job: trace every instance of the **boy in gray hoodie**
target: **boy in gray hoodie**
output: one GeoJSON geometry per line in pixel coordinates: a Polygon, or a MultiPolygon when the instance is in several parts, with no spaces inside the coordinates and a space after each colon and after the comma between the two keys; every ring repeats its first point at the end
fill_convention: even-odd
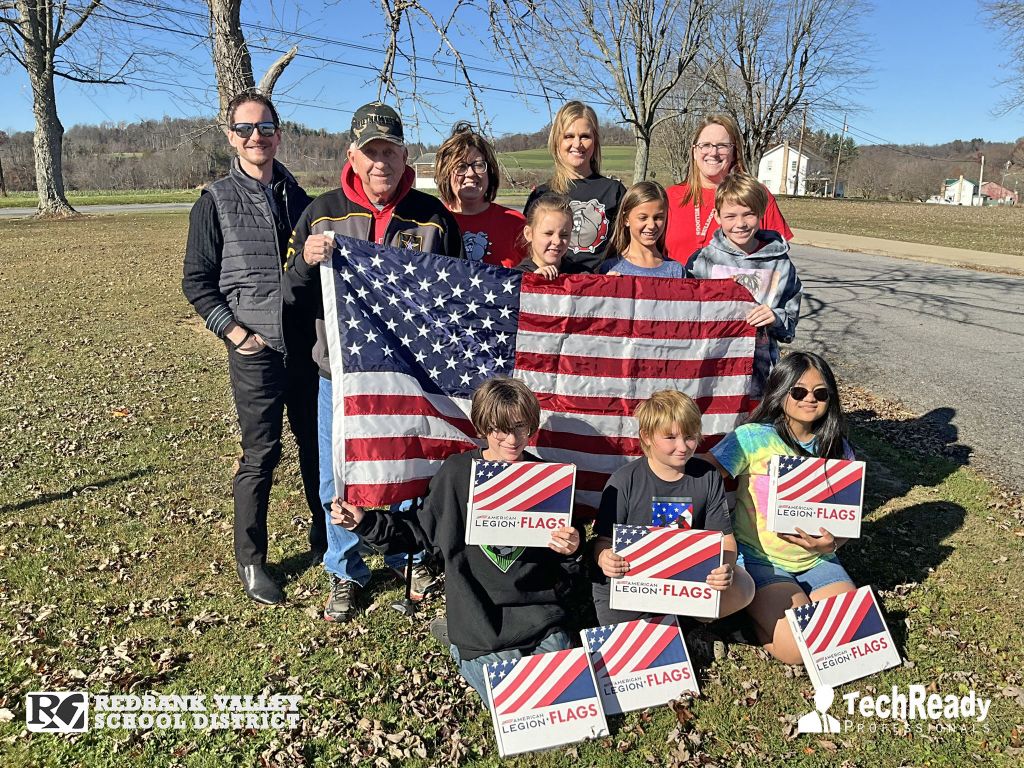
{"type": "Polygon", "coordinates": [[[799,317],[802,292],[802,286],[788,254],[789,245],[779,233],[759,228],[769,200],[767,190],[754,178],[746,174],[735,173],[730,175],[717,187],[714,216],[720,227],[714,234],[711,242],[692,256],[686,265],[688,276],[699,278],[732,278],[748,289],[758,305],[749,312],[746,321],[757,328],[754,367],[755,395],[759,396],[771,369],[779,359],[779,342],[792,343],[799,317]]]}

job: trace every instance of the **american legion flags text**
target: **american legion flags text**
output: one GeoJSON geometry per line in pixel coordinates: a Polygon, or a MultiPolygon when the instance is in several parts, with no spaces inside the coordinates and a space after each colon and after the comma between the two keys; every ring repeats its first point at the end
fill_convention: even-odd
{"type": "Polygon", "coordinates": [[[700,693],[681,631],[674,616],[661,616],[582,630],[581,637],[589,654],[606,715],[619,713],[660,705],[677,698],[684,692],[700,693]]]}
{"type": "Polygon", "coordinates": [[[798,526],[811,535],[817,535],[819,528],[824,528],[835,537],[859,538],[862,518],[865,470],[865,463],[861,461],[809,457],[773,456],[769,468],[769,488],[767,528],[770,532],[795,533],[798,526]]]}
{"type": "Polygon", "coordinates": [[[722,564],[723,550],[723,535],[718,531],[691,530],[673,527],[663,528],[614,524],[612,551],[627,560],[629,568],[625,576],[610,579],[610,608],[623,609],[708,618],[717,618],[719,614],[720,593],[705,582],[710,572],[722,564]]]}
{"type": "Polygon", "coordinates": [[[865,585],[859,589],[785,611],[786,616],[809,676],[815,688],[823,686],[834,687],[900,664],[901,660],[871,587],[865,585]]]}
{"type": "Polygon", "coordinates": [[[422,495],[443,458],[479,445],[468,416],[470,396],[481,382],[498,374],[524,380],[538,398],[542,409],[541,428],[531,449],[547,460],[578,465],[576,500],[595,508],[608,475],[641,452],[633,410],[654,391],[674,387],[692,396],[702,411],[705,448],[733,428],[749,410],[755,329],[743,321],[752,304],[749,292],[731,280],[693,280],[571,275],[552,280],[477,262],[381,246],[338,236],[331,264],[320,267],[334,398],[334,468],[339,491],[350,502],[367,506],[391,503],[422,495]]]}
{"type": "Polygon", "coordinates": [[[553,531],[571,524],[572,503],[575,472],[575,465],[543,462],[520,462],[512,463],[474,460],[472,464],[472,476],[466,533],[466,544],[509,546],[548,546],[553,531]]]}
{"type": "Polygon", "coordinates": [[[533,655],[516,660],[507,660],[485,665],[486,680],[494,729],[501,756],[543,749],[608,734],[607,724],[586,652],[582,647],[567,650],[533,655]]]}

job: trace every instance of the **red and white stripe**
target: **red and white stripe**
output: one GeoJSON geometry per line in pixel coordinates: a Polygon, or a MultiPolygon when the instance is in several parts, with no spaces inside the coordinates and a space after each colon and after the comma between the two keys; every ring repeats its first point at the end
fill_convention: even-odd
{"type": "Polygon", "coordinates": [[[514,669],[492,689],[492,707],[497,715],[506,715],[550,705],[582,673],[589,669],[585,649],[576,648],[567,650],[533,655],[520,660],[514,669]]]}
{"type": "Polygon", "coordinates": [[[614,552],[629,561],[629,570],[623,578],[668,578],[701,562],[719,556],[721,551],[721,533],[714,531],[673,528],[649,528],[650,533],[641,540],[614,552]]]}
{"type": "Polygon", "coordinates": [[[546,499],[572,486],[574,471],[573,465],[546,463],[524,462],[519,464],[513,464],[493,477],[473,489],[473,502],[475,511],[513,510],[527,510],[546,499]]]}
{"type": "Polygon", "coordinates": [[[596,652],[593,658],[595,674],[611,677],[646,669],[674,641],[682,642],[679,627],[674,617],[662,616],[657,619],[631,621],[618,625],[609,637],[596,652]]]}
{"type": "Polygon", "coordinates": [[[813,655],[845,644],[851,639],[867,613],[873,606],[873,597],[869,585],[854,591],[848,592],[822,601],[818,604],[813,617],[802,633],[807,647],[813,655]]]}
{"type": "MultiPolygon", "coordinates": [[[[642,454],[634,412],[637,405],[659,389],[677,389],[693,397],[703,412],[704,451],[741,422],[753,405],[749,395],[755,331],[744,319],[752,303],[749,293],[732,280],[691,280],[573,275],[550,281],[528,274],[523,277],[514,376],[524,381],[537,396],[542,409],[540,430],[531,448],[544,460],[577,465],[575,502],[594,509],[610,473],[642,454]]],[[[469,399],[426,394],[412,377],[396,373],[341,373],[343,396],[334,396],[335,472],[349,502],[367,506],[387,504],[422,495],[444,457],[481,445],[469,419],[469,399]]],[[[336,335],[337,313],[328,300],[324,313],[330,335],[336,335]]],[[[340,359],[340,341],[331,339],[331,360],[340,359]]],[[[325,280],[325,299],[332,294],[325,280]]]]}
{"type": "Polygon", "coordinates": [[[863,465],[857,462],[837,459],[808,458],[800,466],[780,477],[777,494],[780,501],[822,502],[854,483],[863,479],[863,465]]]}

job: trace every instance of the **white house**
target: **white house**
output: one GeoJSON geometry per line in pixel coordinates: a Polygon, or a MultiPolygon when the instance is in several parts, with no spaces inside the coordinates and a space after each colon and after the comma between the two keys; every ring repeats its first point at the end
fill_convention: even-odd
{"type": "Polygon", "coordinates": [[[976,185],[970,181],[966,180],[962,175],[957,179],[945,179],[943,185],[942,198],[947,204],[960,205],[981,205],[981,199],[976,199],[976,185]]]}
{"type": "Polygon", "coordinates": [[[758,180],[774,195],[802,195],[818,193],[822,180],[827,177],[824,167],[824,161],[806,151],[800,152],[787,141],[765,152],[760,161],[757,173],[758,180]]]}
{"type": "Polygon", "coordinates": [[[416,174],[415,183],[415,189],[437,190],[437,185],[434,177],[435,153],[427,153],[422,155],[414,161],[413,166],[416,174]]]}

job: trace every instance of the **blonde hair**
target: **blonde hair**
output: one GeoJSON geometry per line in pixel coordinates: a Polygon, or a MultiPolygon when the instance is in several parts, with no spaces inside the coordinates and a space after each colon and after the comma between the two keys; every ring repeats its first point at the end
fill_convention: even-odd
{"type": "Polygon", "coordinates": [[[763,218],[769,202],[768,192],[758,180],[746,173],[736,173],[728,175],[717,188],[715,198],[715,209],[720,212],[723,205],[727,203],[739,204],[748,208],[756,214],[759,219],[763,218]]]}
{"type": "Polygon", "coordinates": [[[499,165],[493,147],[482,135],[472,130],[472,126],[466,122],[459,122],[454,126],[452,135],[442,143],[435,156],[435,178],[439,195],[444,203],[450,207],[458,197],[451,184],[451,178],[457,165],[461,163],[471,149],[478,149],[487,165],[486,175],[488,184],[484,199],[489,203],[495,199],[500,184],[499,165]]]}
{"type": "MultiPolygon", "coordinates": [[[[661,202],[667,215],[668,204],[667,195],[664,188],[658,183],[653,181],[642,181],[631,186],[622,198],[615,221],[609,247],[605,252],[605,258],[617,258],[624,253],[630,243],[630,237],[627,219],[631,211],[638,206],[652,202],[661,202]]],[[[659,251],[664,251],[665,236],[667,227],[663,227],[661,234],[656,244],[659,251]]]]}
{"type": "Polygon", "coordinates": [[[471,404],[471,421],[479,436],[484,437],[494,431],[510,432],[521,423],[528,427],[530,436],[539,430],[540,418],[540,405],[534,393],[521,381],[506,377],[494,377],[484,382],[473,394],[471,404]]]}
{"type": "Polygon", "coordinates": [[[673,425],[677,425],[686,436],[696,436],[699,442],[701,435],[701,413],[695,402],[687,395],[675,390],[662,390],[654,393],[637,407],[634,413],[637,422],[641,445],[645,455],[649,455],[649,441],[656,432],[672,429],[673,425]]]}
{"type": "Polygon", "coordinates": [[[548,147],[554,161],[554,172],[548,186],[555,192],[564,194],[569,191],[571,182],[575,177],[561,160],[559,153],[560,142],[564,133],[572,123],[579,119],[583,119],[590,123],[593,135],[593,153],[590,160],[591,174],[600,174],[601,150],[598,119],[594,110],[589,106],[579,101],[570,101],[561,107],[552,122],[548,140],[548,147]]]}
{"type": "Polygon", "coordinates": [[[567,217],[572,229],[573,216],[570,199],[566,195],[553,192],[545,192],[538,197],[526,211],[526,221],[519,237],[521,244],[529,254],[531,252],[530,243],[525,236],[526,227],[535,228],[540,217],[543,213],[550,212],[562,213],[567,217]]]}
{"type": "Polygon", "coordinates": [[[743,141],[738,124],[731,116],[723,114],[712,114],[705,117],[696,127],[691,143],[690,161],[687,179],[689,187],[688,193],[680,200],[680,206],[699,203],[701,192],[701,173],[693,159],[693,150],[703,130],[711,125],[719,125],[725,129],[729,135],[730,141],[734,144],[732,164],[730,168],[730,173],[746,173],[746,168],[743,156],[743,141]]]}

